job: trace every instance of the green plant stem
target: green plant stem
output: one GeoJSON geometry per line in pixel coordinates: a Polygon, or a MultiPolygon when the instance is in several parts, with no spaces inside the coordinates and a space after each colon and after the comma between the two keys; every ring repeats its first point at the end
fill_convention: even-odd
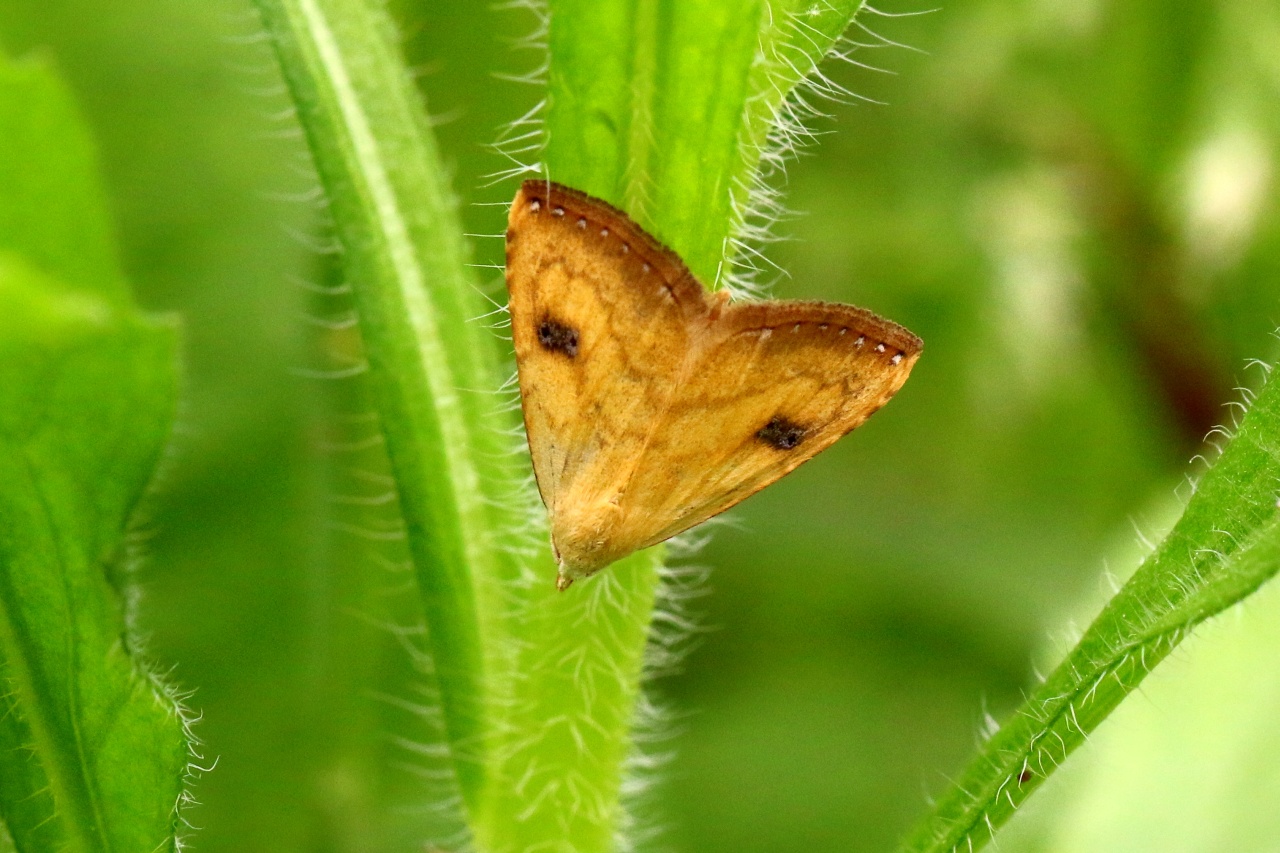
{"type": "Polygon", "coordinates": [[[794,0],[639,0],[632,2],[551,0],[550,63],[545,164],[551,177],[618,205],[675,250],[706,285],[718,286],[736,251],[729,241],[739,235],[751,183],[782,107],[800,82],[812,75],[861,7],[861,0],[815,4],[794,0]]]}
{"type": "Polygon", "coordinates": [[[0,251],[0,543],[0,678],[7,687],[0,701],[0,815],[23,850],[63,850],[87,853],[174,848],[176,811],[188,759],[188,743],[174,699],[134,659],[118,589],[113,589],[106,572],[122,559],[124,530],[167,440],[176,396],[176,334],[171,325],[118,309],[89,294],[71,291],[0,251]]]}
{"type": "Polygon", "coordinates": [[[658,579],[660,548],[622,560],[599,575],[560,594],[549,584],[540,584],[530,599],[526,617],[515,641],[521,643],[515,664],[524,677],[515,679],[503,731],[495,743],[485,808],[478,818],[476,833],[484,851],[520,851],[547,844],[572,842],[577,851],[613,850],[615,836],[625,824],[620,799],[624,764],[630,752],[646,640],[658,579]]]}

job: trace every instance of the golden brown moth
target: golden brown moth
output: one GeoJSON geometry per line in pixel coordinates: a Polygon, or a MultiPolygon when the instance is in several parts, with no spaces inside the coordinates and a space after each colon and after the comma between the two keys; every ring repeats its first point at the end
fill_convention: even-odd
{"type": "Polygon", "coordinates": [[[730,302],[726,291],[707,292],[678,257],[613,206],[578,191],[541,179],[524,182],[510,210],[506,242],[506,280],[524,419],[538,488],[548,511],[560,590],[637,550],[659,543],[712,517],[782,477],[864,422],[901,388],[921,352],[922,341],[906,329],[860,308],[831,303],[786,301],[730,302]]]}

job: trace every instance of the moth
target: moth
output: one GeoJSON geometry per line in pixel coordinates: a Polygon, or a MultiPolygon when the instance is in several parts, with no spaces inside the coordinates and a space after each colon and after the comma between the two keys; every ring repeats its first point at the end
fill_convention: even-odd
{"type": "Polygon", "coordinates": [[[906,329],[863,309],[839,304],[796,301],[730,301],[726,291],[708,292],[677,256],[618,209],[574,189],[541,179],[524,182],[510,209],[506,243],[506,280],[523,415],[537,484],[548,513],[560,590],[637,550],[662,542],[716,515],[782,477],[864,422],[900,389],[921,353],[922,341],[906,329]]]}

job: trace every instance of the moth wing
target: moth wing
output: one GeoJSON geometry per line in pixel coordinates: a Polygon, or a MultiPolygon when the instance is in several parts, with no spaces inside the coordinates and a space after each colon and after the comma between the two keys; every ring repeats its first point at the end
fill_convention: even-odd
{"type": "Polygon", "coordinates": [[[795,302],[771,302],[730,305],[716,324],[656,428],[627,491],[620,538],[637,540],[641,548],[667,539],[723,511],[795,469],[865,421],[902,387],[921,351],[921,341],[905,329],[864,310],[841,305],[795,302]]]}
{"type": "Polygon", "coordinates": [[[513,338],[526,428],[536,479],[558,543],[572,535],[577,516],[615,502],[673,391],[671,380],[690,344],[689,317],[706,314],[706,296],[679,259],[613,207],[578,192],[546,181],[527,181],[517,195],[508,220],[506,273],[513,338]]]}

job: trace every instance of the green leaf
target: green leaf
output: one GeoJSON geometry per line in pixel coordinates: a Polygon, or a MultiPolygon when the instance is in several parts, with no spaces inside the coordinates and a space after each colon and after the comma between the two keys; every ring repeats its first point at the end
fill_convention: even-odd
{"type": "Polygon", "coordinates": [[[991,739],[901,850],[924,853],[980,848],[1026,798],[1197,625],[1253,593],[1280,569],[1280,511],[1277,506],[1280,477],[1280,383],[1269,380],[1214,466],[1203,476],[1177,525],[1101,613],[1064,661],[991,739]]]}
{"type": "Polygon", "coordinates": [[[18,848],[24,851],[148,851],[174,848],[176,812],[188,759],[188,746],[173,698],[135,661],[120,598],[104,571],[124,558],[123,532],[166,442],[175,399],[175,330],[116,308],[99,298],[67,290],[9,254],[0,255],[0,676],[7,687],[0,716],[0,812],[18,848]]]}
{"type": "Polygon", "coordinates": [[[352,284],[374,399],[381,421],[424,604],[448,737],[464,795],[473,805],[479,796],[489,705],[485,693],[501,675],[508,587],[516,581],[523,523],[498,505],[520,482],[503,432],[516,429],[516,417],[494,393],[502,384],[495,337],[474,320],[490,310],[477,293],[453,202],[424,109],[395,46],[391,24],[380,3],[357,0],[257,0],[298,108],[331,209],[346,277],[352,284]]]}

